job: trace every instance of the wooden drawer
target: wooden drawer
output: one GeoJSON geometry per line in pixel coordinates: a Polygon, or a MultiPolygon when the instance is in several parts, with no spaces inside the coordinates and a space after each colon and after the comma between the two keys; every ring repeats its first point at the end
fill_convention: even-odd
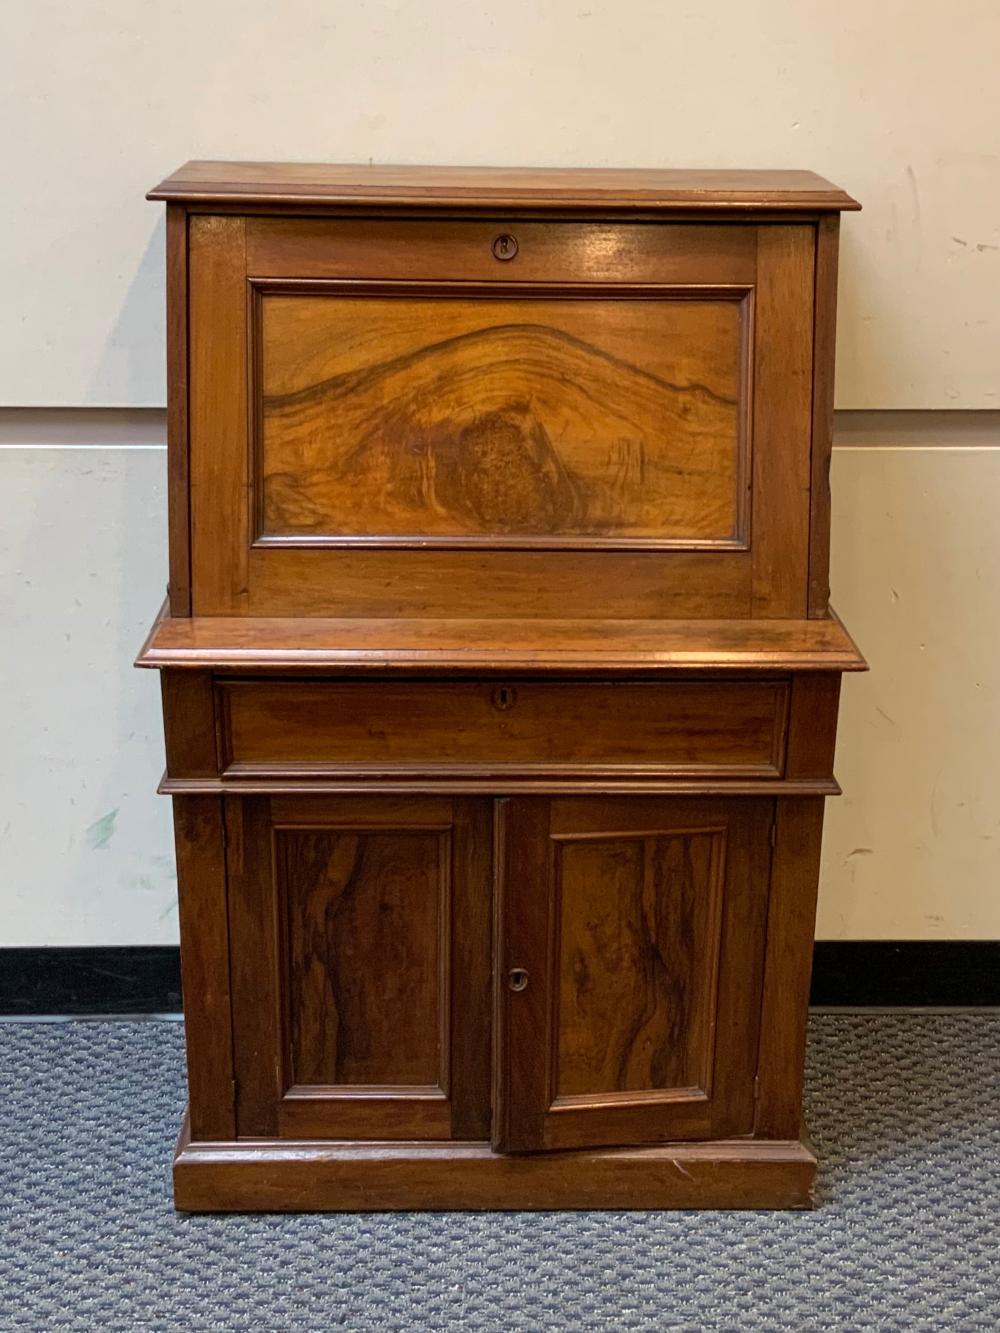
{"type": "Polygon", "coordinates": [[[428,772],[555,774],[604,774],[780,777],[783,771],[789,688],[785,681],[573,682],[514,681],[506,684],[477,681],[378,682],[291,682],[226,680],[219,685],[223,769],[228,776],[296,774],[428,772]]]}

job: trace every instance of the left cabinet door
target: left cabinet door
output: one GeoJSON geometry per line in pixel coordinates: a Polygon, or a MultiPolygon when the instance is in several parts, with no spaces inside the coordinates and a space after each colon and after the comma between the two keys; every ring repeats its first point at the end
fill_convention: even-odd
{"type": "Polygon", "coordinates": [[[366,1139],[483,1139],[489,1136],[491,839],[490,803],[477,799],[407,796],[227,797],[226,816],[238,1134],[242,1136],[366,1139]]]}

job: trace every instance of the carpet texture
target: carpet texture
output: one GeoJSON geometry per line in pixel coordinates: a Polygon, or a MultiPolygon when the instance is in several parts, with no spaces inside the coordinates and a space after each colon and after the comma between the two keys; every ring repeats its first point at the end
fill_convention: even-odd
{"type": "Polygon", "coordinates": [[[310,1330],[692,1330],[996,1329],[1000,1324],[1000,1015],[984,1015],[817,1015],[812,1018],[808,1102],[811,1130],[822,1160],[822,1206],[814,1213],[616,1213],[183,1216],[171,1211],[168,1164],[184,1101],[182,1027],[171,1023],[1,1024],[0,1085],[3,1127],[0,1145],[0,1328],[7,1330],[310,1330]]]}

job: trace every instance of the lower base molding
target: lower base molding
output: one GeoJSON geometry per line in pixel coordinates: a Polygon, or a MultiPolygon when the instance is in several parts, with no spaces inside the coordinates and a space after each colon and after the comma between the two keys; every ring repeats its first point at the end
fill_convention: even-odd
{"type": "Polygon", "coordinates": [[[485,1142],[336,1142],[250,1139],[219,1142],[192,1142],[186,1117],[173,1163],[176,1209],[194,1212],[616,1209],[803,1209],[815,1206],[816,1158],[806,1142],[737,1140],[670,1144],[653,1148],[586,1150],[528,1155],[496,1155],[485,1142]]]}

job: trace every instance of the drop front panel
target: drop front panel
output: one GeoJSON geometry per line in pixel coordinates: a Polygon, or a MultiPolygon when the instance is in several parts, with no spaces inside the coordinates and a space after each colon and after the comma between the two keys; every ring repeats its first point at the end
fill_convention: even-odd
{"type": "Polygon", "coordinates": [[[192,593],[195,614],[430,616],[785,616],[805,613],[808,566],[811,418],[813,231],[809,226],[553,223],[514,219],[432,223],[196,215],[190,219],[190,390],[192,593]],[[496,257],[498,236],[514,248],[510,259],[496,257]]]}

